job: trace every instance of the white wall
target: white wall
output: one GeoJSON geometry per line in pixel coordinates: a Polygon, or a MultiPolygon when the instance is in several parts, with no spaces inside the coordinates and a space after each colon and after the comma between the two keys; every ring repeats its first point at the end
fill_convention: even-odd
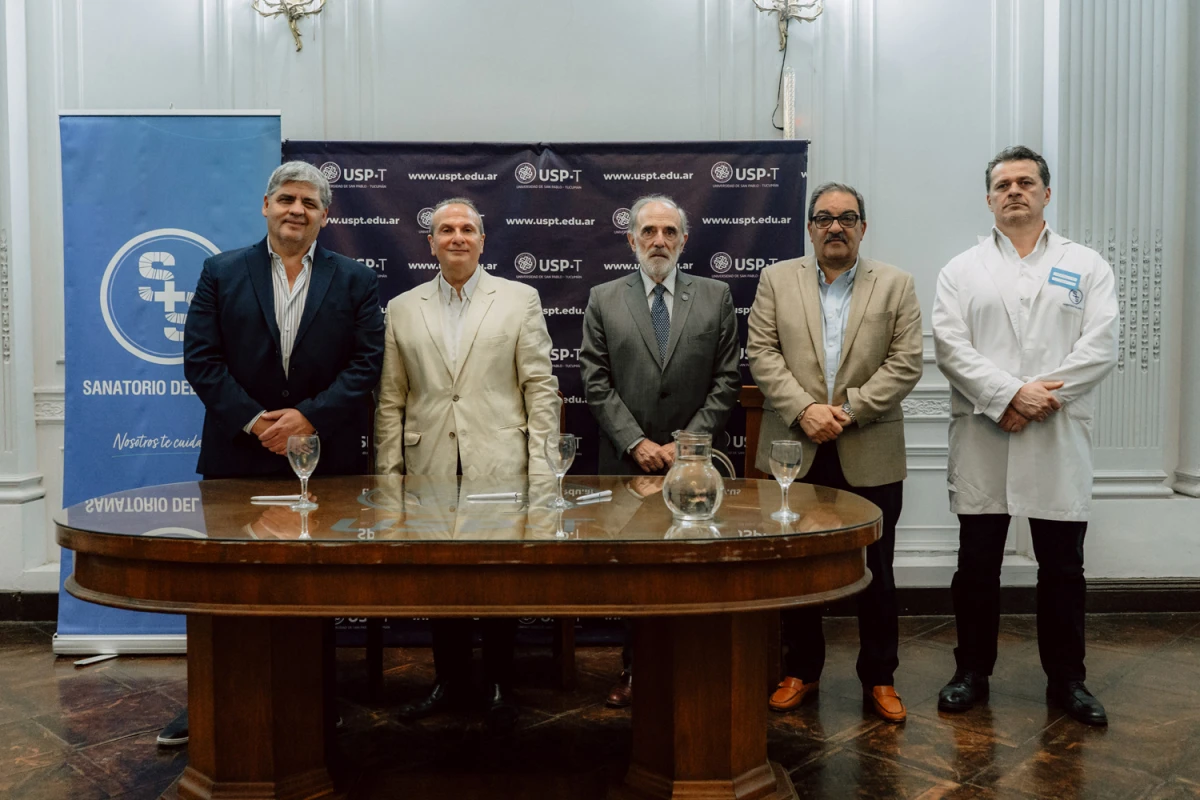
{"type": "MultiPolygon", "coordinates": [[[[29,166],[0,175],[0,230],[6,230],[11,267],[14,310],[28,329],[14,328],[15,367],[1,373],[5,420],[35,431],[0,468],[0,589],[54,589],[57,555],[50,518],[61,498],[63,359],[61,195],[56,114],[61,109],[280,109],[287,138],[439,141],[572,141],[772,138],[770,121],[780,60],[775,23],[746,0],[333,0],[320,16],[300,22],[305,48],[298,54],[282,19],[262,19],[242,0],[0,0],[4,13],[0,154],[29,166]],[[32,490],[29,474],[44,476],[32,490]]],[[[788,63],[797,73],[798,136],[812,139],[810,181],[847,180],[865,193],[871,222],[864,251],[913,272],[927,314],[938,269],[990,227],[982,183],[983,166],[1000,147],[1019,142],[1045,150],[1055,173],[1055,214],[1066,192],[1097,192],[1081,165],[1110,154],[1128,160],[1144,145],[1114,134],[1084,141],[1077,133],[1089,114],[1147,114],[1157,121],[1161,152],[1186,156],[1188,106],[1196,118],[1200,97],[1186,92],[1189,19],[1185,0],[1105,0],[1096,19],[1081,17],[1086,0],[830,0],[815,24],[792,23],[788,63]],[[1169,86],[1134,111],[1083,107],[1081,93],[1114,93],[1115,70],[1083,70],[1079,59],[1104,56],[1105,31],[1128,28],[1131,9],[1149,8],[1150,23],[1127,35],[1153,75],[1165,75],[1169,86]]],[[[1185,268],[1200,249],[1186,251],[1178,228],[1168,226],[1161,274],[1163,344],[1150,370],[1124,381],[1102,412],[1112,422],[1154,408],[1139,436],[1115,437],[1099,456],[1098,498],[1088,541],[1090,574],[1107,577],[1200,576],[1196,541],[1200,501],[1172,493],[1165,482],[1184,461],[1200,467],[1200,429],[1186,429],[1180,455],[1181,429],[1200,401],[1200,370],[1183,349],[1185,291],[1200,302],[1200,288],[1185,268]]],[[[952,569],[957,530],[945,493],[947,389],[929,358],[925,377],[907,405],[910,467],[900,541],[899,580],[907,584],[945,585],[952,569]]],[[[1190,210],[1191,229],[1200,228],[1200,205],[1163,171],[1146,175],[1143,195],[1190,210]]],[[[1026,538],[1015,534],[1010,582],[1032,580],[1026,538]]]]}

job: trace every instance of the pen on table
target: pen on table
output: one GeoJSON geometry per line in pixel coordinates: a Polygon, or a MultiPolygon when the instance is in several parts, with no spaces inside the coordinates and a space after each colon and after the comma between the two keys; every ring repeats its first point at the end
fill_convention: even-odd
{"type": "Polygon", "coordinates": [[[519,492],[501,492],[499,493],[490,493],[468,494],[467,501],[517,501],[523,499],[523,494],[519,492]]]}
{"type": "Polygon", "coordinates": [[[251,502],[270,502],[299,501],[299,495],[261,495],[259,496],[253,496],[250,498],[251,502]]]}
{"type": "Polygon", "coordinates": [[[579,496],[573,499],[576,503],[602,499],[611,497],[613,491],[609,490],[604,490],[579,496]]]}

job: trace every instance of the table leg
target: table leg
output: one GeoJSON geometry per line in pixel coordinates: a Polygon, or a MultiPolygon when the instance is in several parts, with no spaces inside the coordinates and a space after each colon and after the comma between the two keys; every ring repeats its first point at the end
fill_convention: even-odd
{"type": "Polygon", "coordinates": [[[322,652],[322,619],[311,618],[248,618],[189,615],[187,625],[190,735],[189,764],[178,784],[178,796],[183,800],[235,797],[247,800],[313,800],[334,794],[326,764],[323,686],[325,663],[322,652]]]}
{"type": "Polygon", "coordinates": [[[612,790],[611,797],[632,800],[703,798],[707,800],[788,800],[798,797],[785,771],[766,759],[767,707],[763,684],[768,670],[766,645],[771,613],[756,613],[640,618],[635,622],[636,688],[632,712],[633,748],[630,766],[623,785],[612,790]]]}

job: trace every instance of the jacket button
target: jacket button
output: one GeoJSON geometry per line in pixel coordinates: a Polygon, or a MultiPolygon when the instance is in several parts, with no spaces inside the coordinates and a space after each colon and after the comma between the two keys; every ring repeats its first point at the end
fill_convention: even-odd
{"type": "Polygon", "coordinates": [[[281,394],[283,395],[281,396],[285,398],[289,397],[289,391],[287,390],[283,390],[281,394]]]}
{"type": "Polygon", "coordinates": [[[454,402],[458,402],[459,401],[459,397],[458,395],[454,395],[452,398],[453,403],[454,402]]]}
{"type": "Polygon", "coordinates": [[[449,433],[449,438],[454,439],[456,436],[455,431],[454,433],[453,431],[449,433]]]}

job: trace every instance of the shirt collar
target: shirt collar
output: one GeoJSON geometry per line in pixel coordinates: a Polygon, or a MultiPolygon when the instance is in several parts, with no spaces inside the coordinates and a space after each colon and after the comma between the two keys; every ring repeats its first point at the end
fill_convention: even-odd
{"type": "Polygon", "coordinates": [[[858,266],[861,261],[857,257],[856,260],[851,268],[837,277],[832,283],[827,283],[825,279],[825,273],[820,268],[818,263],[817,270],[818,284],[822,289],[840,284],[845,285],[852,284],[855,278],[858,266]]]}
{"type": "MultiPolygon", "coordinates": [[[[1008,236],[993,225],[993,237],[998,248],[1004,256],[1014,258],[1018,261],[1022,260],[1008,236]]],[[[1048,241],[1051,230],[1048,224],[1044,224],[1033,249],[1026,258],[1042,254],[1048,246],[1048,241]]]]}
{"type": "MultiPolygon", "coordinates": [[[[467,302],[471,299],[476,288],[480,280],[480,275],[483,270],[482,266],[477,265],[475,270],[471,276],[464,285],[462,291],[463,302],[467,302]]],[[[444,303],[450,303],[455,295],[454,289],[445,279],[443,274],[439,271],[438,285],[441,298],[444,303]]]]}
{"type": "MultiPolygon", "coordinates": [[[[317,243],[315,238],[302,260],[303,267],[307,268],[313,263],[315,250],[317,243]]],[[[278,263],[282,263],[282,257],[277,254],[272,248],[268,236],[267,243],[268,251],[272,264],[278,263]]]]}
{"type": "MultiPolygon", "coordinates": [[[[677,271],[678,267],[672,267],[666,278],[661,282],[666,288],[666,292],[674,296],[677,271]]],[[[639,269],[645,293],[647,297],[652,293],[655,285],[656,285],[653,279],[649,277],[644,269],[640,268],[639,269]]]]}

